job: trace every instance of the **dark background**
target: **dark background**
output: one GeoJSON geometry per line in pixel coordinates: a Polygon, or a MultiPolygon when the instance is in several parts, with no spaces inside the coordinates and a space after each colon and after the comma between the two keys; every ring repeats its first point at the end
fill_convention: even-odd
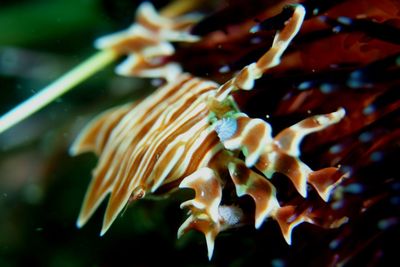
{"type": "MultiPolygon", "coordinates": [[[[72,158],[68,153],[69,147],[81,129],[91,118],[109,107],[132,101],[148,94],[154,90],[150,80],[120,77],[114,74],[112,66],[106,68],[15,127],[0,135],[0,266],[191,266],[333,266],[335,261],[347,266],[385,266],[396,256],[391,243],[399,243],[400,185],[398,172],[399,144],[398,132],[399,118],[400,52],[398,36],[399,14],[391,5],[394,1],[367,0],[364,6],[357,0],[342,1],[308,0],[308,7],[330,7],[342,2],[349,3],[332,11],[332,16],[357,16],[352,8],[370,12],[374,8],[388,14],[374,19],[387,23],[389,31],[367,27],[346,29],[336,21],[319,31],[301,35],[295,40],[292,49],[301,49],[300,69],[285,71],[285,67],[259,80],[254,91],[249,94],[239,95],[238,101],[250,116],[264,118],[268,113],[274,130],[284,128],[307,116],[310,109],[315,114],[330,112],[343,105],[349,113],[339,133],[330,133],[323,147],[317,146],[324,141],[322,135],[304,140],[304,160],[312,166],[326,165],[333,157],[330,148],[343,148],[336,153],[342,163],[354,169],[354,176],[339,190],[344,200],[327,205],[343,204],[343,210],[350,218],[349,223],[338,229],[324,229],[308,224],[302,224],[293,232],[292,247],[286,244],[275,221],[267,221],[258,231],[249,226],[222,233],[217,238],[212,262],[208,262],[205,240],[201,233],[191,232],[177,241],[176,231],[187,215],[178,207],[182,201],[189,199],[192,192],[182,191],[160,201],[146,199],[135,203],[119,217],[104,237],[99,236],[105,202],[82,229],[76,229],[75,222],[97,158],[91,153],[72,158]],[[377,110],[365,113],[365,104],[371,98],[377,110]],[[352,77],[352,72],[358,70],[366,77],[352,77]],[[305,80],[311,84],[306,90],[300,88],[305,80]],[[297,99],[304,104],[293,110],[297,99]],[[385,62],[373,65],[381,59],[385,62]]],[[[140,1],[126,0],[0,0],[0,115],[23,101],[96,52],[92,44],[97,37],[126,27],[133,21],[135,9],[140,1]]],[[[200,44],[182,48],[176,57],[189,70],[199,75],[226,80],[231,73],[220,75],[217,70],[226,63],[234,71],[258,57],[272,41],[273,31],[267,29],[256,37],[262,41],[253,46],[251,35],[230,42],[228,34],[225,45],[216,45],[210,40],[200,44]]],[[[235,3],[236,7],[211,17],[197,28],[197,33],[205,35],[215,27],[228,28],[228,24],[247,16],[246,11],[254,13],[258,2],[266,5],[276,1],[258,0],[250,7],[241,0],[221,1],[221,6],[229,7],[229,3],[235,3]]],[[[168,1],[154,1],[158,8],[168,1]]]]}

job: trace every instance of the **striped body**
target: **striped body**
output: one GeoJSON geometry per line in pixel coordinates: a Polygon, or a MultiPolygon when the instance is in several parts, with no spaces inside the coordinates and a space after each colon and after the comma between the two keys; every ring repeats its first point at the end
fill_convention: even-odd
{"type": "MultiPolygon", "coordinates": [[[[130,201],[142,198],[149,193],[167,193],[180,188],[192,188],[195,192],[195,197],[182,203],[181,208],[189,209],[189,216],[178,230],[178,237],[192,229],[202,232],[206,237],[209,259],[213,254],[214,241],[219,232],[239,225],[243,219],[244,211],[238,205],[224,205],[222,191],[227,183],[234,184],[236,198],[248,195],[255,201],[254,223],[257,229],[268,218],[276,219],[287,242],[291,243],[291,230],[303,221],[314,222],[312,215],[306,212],[299,213],[293,206],[281,207],[276,196],[276,188],[268,179],[276,172],[282,173],[289,178],[300,195],[307,198],[306,185],[311,183],[323,200],[327,200],[331,191],[343,175],[334,167],[313,171],[300,160],[299,144],[305,135],[325,128],[340,121],[344,114],[344,110],[308,118],[284,130],[276,136],[272,137],[272,126],[260,119],[253,119],[239,112],[230,96],[234,90],[251,90],[256,79],[269,69],[279,64],[281,56],[299,30],[305,15],[305,9],[299,5],[290,7],[293,11],[292,17],[276,35],[271,48],[257,61],[245,67],[236,75],[222,85],[180,72],[175,63],[170,63],[165,66],[151,65],[151,57],[163,56],[171,51],[152,52],[165,46],[164,37],[171,41],[178,36],[170,29],[179,29],[180,22],[162,23],[166,18],[159,18],[153,9],[147,4],[139,10],[138,19],[141,25],[132,26],[132,30],[125,31],[101,39],[101,44],[122,51],[134,47],[133,54],[122,66],[123,73],[148,77],[161,76],[166,78],[167,83],[150,96],[138,103],[115,108],[102,114],[91,122],[82,132],[71,149],[73,155],[92,150],[100,157],[88,190],[77,223],[79,227],[83,226],[104,199],[111,194],[108,204],[101,233],[104,234],[118,215],[130,201]],[[147,41],[151,49],[143,45],[142,30],[136,29],[145,29],[147,41]],[[151,15],[157,23],[150,23],[143,14],[151,15]]],[[[189,42],[194,40],[187,32],[183,35],[189,42]]]]}
{"type": "MultiPolygon", "coordinates": [[[[157,90],[153,95],[134,106],[124,106],[101,115],[83,131],[72,148],[74,154],[92,150],[99,154],[99,162],[94,172],[94,177],[84,203],[78,225],[83,225],[110,192],[111,196],[104,221],[103,232],[107,230],[111,223],[127,203],[130,198],[138,199],[143,192],[156,192],[162,185],[176,184],[185,177],[201,167],[208,166],[213,157],[223,148],[210,123],[207,99],[214,95],[218,84],[182,74],[176,83],[167,85],[157,90]]],[[[177,187],[169,186],[168,191],[173,189],[177,187]]]]}

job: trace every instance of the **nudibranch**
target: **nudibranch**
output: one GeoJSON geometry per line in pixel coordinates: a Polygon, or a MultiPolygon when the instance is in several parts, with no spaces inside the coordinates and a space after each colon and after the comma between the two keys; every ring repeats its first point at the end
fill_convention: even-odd
{"type": "MultiPolygon", "coordinates": [[[[238,226],[243,222],[246,210],[232,200],[226,201],[223,191],[233,189],[236,200],[247,194],[254,200],[255,210],[252,216],[257,229],[269,218],[276,220],[286,241],[291,244],[291,233],[294,227],[303,222],[318,223],[314,214],[309,209],[299,211],[294,205],[281,205],[277,197],[277,190],[270,179],[274,173],[280,173],[289,178],[299,195],[305,199],[308,193],[307,186],[311,186],[323,201],[328,201],[331,191],[341,180],[344,174],[336,167],[329,166],[315,171],[300,159],[300,144],[304,136],[324,129],[339,122],[345,115],[344,109],[338,107],[337,111],[328,114],[311,116],[289,127],[274,136],[272,126],[262,119],[249,117],[240,111],[231,95],[236,90],[252,90],[255,81],[271,68],[278,65],[283,54],[300,29],[305,15],[305,8],[301,5],[290,5],[285,11],[290,10],[291,16],[276,34],[271,48],[257,61],[248,65],[222,85],[184,72],[177,62],[167,62],[166,57],[173,54],[175,49],[171,42],[195,42],[199,38],[190,34],[190,28],[201,18],[190,14],[175,18],[161,17],[150,3],[143,3],[138,9],[135,22],[129,29],[98,39],[95,45],[101,49],[113,49],[129,57],[116,69],[119,74],[143,77],[162,77],[167,83],[145,99],[108,110],[91,121],[81,133],[71,148],[73,155],[93,151],[99,158],[77,222],[78,227],[82,227],[107,196],[110,195],[104,218],[101,235],[105,233],[127,204],[153,193],[169,193],[182,188],[189,188],[195,191],[195,197],[182,203],[181,208],[188,210],[189,216],[178,230],[178,238],[193,228],[205,234],[208,251],[208,258],[212,257],[215,239],[219,232],[238,226]]],[[[335,227],[337,222],[327,226],[335,227]]]]}

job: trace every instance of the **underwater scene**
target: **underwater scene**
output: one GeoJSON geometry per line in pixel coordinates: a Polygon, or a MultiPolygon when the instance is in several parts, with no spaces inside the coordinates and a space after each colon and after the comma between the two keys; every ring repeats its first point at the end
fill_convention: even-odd
{"type": "Polygon", "coordinates": [[[0,9],[0,267],[27,266],[273,266],[393,266],[400,237],[400,178],[397,166],[400,162],[400,4],[397,0],[121,0],[19,0],[1,0],[0,9]]]}

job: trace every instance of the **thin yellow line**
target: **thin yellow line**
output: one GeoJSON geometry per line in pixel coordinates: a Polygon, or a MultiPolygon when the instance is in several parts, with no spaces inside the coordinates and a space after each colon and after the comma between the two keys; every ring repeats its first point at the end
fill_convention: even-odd
{"type": "MultiPolygon", "coordinates": [[[[103,68],[117,59],[119,55],[115,50],[105,50],[97,53],[43,89],[38,93],[20,104],[2,116],[0,118],[0,134],[30,116],[62,95],[103,68]]],[[[173,17],[194,9],[201,1],[197,0],[187,1],[189,0],[176,0],[164,8],[161,12],[164,16],[173,17]]]]}
{"type": "Polygon", "coordinates": [[[35,95],[17,106],[2,116],[0,118],[0,134],[39,110],[81,82],[88,78],[101,69],[115,60],[118,56],[117,52],[110,50],[106,50],[97,53],[70,71],[65,74],[57,80],[43,89],[35,95]]]}

